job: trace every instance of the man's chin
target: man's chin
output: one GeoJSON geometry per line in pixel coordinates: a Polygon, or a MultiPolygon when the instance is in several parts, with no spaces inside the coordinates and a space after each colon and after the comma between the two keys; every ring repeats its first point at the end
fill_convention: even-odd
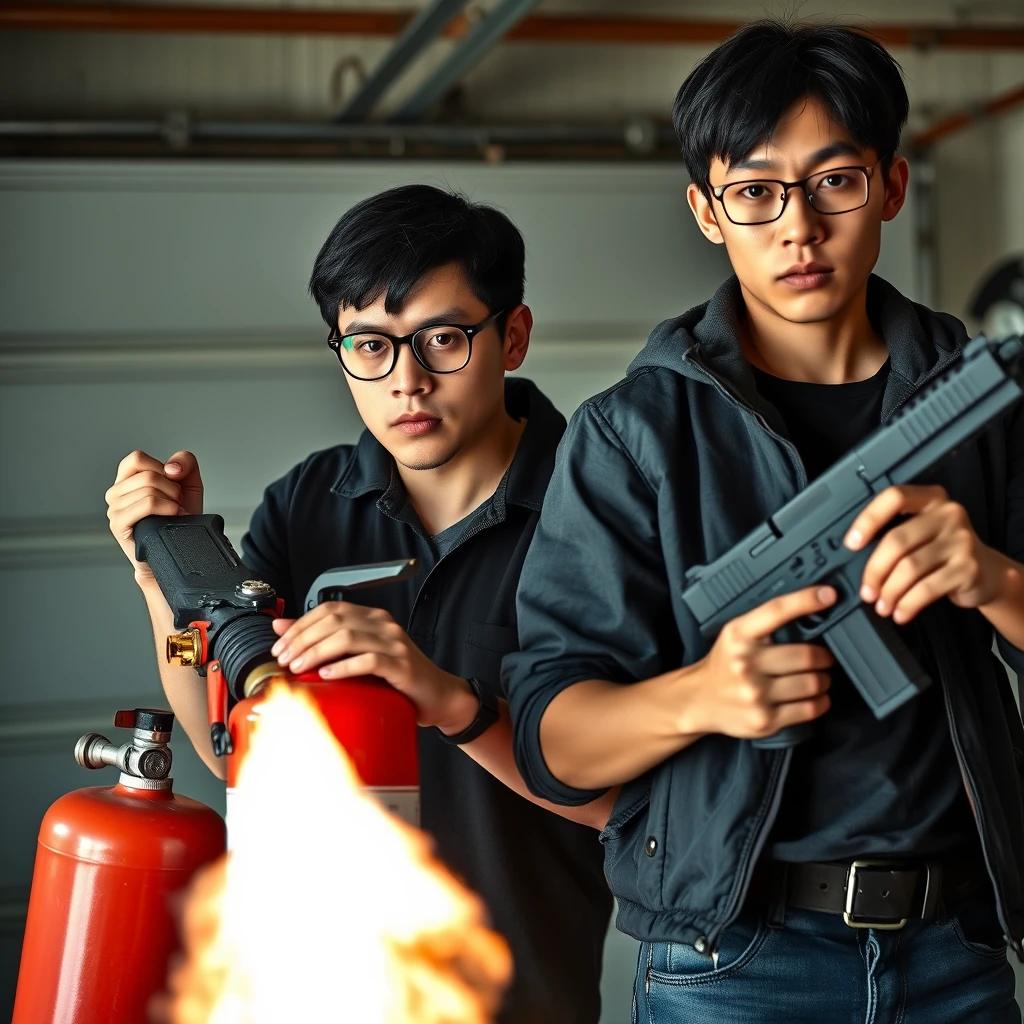
{"type": "Polygon", "coordinates": [[[849,303],[849,298],[838,294],[834,288],[824,287],[814,292],[797,296],[788,295],[772,296],[775,301],[768,303],[777,316],[794,324],[811,324],[825,322],[840,316],[849,303]]]}
{"type": "Polygon", "coordinates": [[[404,468],[415,471],[433,470],[445,465],[453,459],[457,453],[457,449],[445,450],[424,451],[420,452],[411,451],[392,453],[396,461],[404,468]]]}

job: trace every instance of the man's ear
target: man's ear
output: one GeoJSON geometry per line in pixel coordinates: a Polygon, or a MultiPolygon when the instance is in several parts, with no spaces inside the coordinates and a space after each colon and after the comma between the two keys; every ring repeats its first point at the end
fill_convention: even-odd
{"type": "Polygon", "coordinates": [[[532,313],[528,306],[521,304],[506,314],[503,360],[504,370],[509,371],[518,369],[525,359],[529,344],[533,323],[532,313]]]}
{"type": "Polygon", "coordinates": [[[891,221],[898,213],[906,201],[909,175],[909,165],[906,159],[902,157],[895,157],[885,180],[886,196],[882,211],[882,218],[884,222],[891,221]]]}
{"type": "Polygon", "coordinates": [[[723,244],[724,242],[711,202],[696,183],[691,182],[687,189],[687,201],[699,228],[706,238],[716,244],[723,244]]]}

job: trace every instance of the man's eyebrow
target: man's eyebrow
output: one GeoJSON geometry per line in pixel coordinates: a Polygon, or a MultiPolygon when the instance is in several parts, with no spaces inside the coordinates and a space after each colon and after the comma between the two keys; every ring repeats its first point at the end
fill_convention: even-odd
{"type": "MultiPolygon", "coordinates": [[[[469,314],[462,307],[454,306],[440,311],[424,319],[413,329],[413,333],[427,327],[448,325],[452,326],[462,324],[469,318],[469,314]]],[[[370,321],[356,321],[345,328],[345,336],[360,333],[368,333],[391,334],[392,332],[381,326],[370,321]]]]}
{"type": "MultiPolygon", "coordinates": [[[[861,153],[860,149],[852,143],[844,141],[838,141],[822,148],[811,154],[806,161],[810,167],[835,157],[846,156],[860,157],[861,153]]],[[[773,170],[777,166],[770,160],[762,158],[751,157],[730,165],[727,169],[726,174],[742,170],[773,170]]]]}

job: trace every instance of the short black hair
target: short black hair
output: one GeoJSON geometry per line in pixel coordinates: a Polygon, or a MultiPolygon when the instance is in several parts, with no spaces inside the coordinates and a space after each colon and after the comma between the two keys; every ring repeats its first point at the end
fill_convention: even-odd
{"type": "Polygon", "coordinates": [[[703,59],[685,80],[677,93],[672,112],[673,123],[691,178],[708,195],[710,165],[715,157],[731,164],[740,161],[758,145],[770,140],[783,114],[801,98],[816,97],[862,148],[875,148],[886,172],[899,147],[900,137],[908,116],[909,102],[900,66],[880,43],[863,32],[836,25],[790,25],[772,18],[747,24],[703,59]]]}
{"type": "Polygon", "coordinates": [[[453,263],[461,264],[473,293],[493,312],[513,308],[523,301],[525,277],[525,249],[522,235],[506,215],[488,206],[473,203],[461,195],[424,184],[413,184],[390,189],[353,205],[336,224],[316,258],[308,288],[329,327],[335,328],[340,307],[362,309],[384,295],[387,313],[400,311],[417,282],[430,270],[453,263]]]}

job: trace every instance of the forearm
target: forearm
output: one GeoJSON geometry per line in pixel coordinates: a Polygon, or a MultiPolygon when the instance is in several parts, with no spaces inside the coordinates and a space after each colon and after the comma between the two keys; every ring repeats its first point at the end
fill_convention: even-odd
{"type": "Polygon", "coordinates": [[[629,782],[699,739],[704,733],[693,731],[687,725],[685,712],[692,695],[697,666],[686,667],[628,686],[601,680],[588,680],[574,684],[555,697],[546,709],[540,723],[540,740],[543,756],[550,772],[567,786],[587,790],[620,785],[629,782]]]}
{"type": "Polygon", "coordinates": [[[1019,649],[1024,650],[1024,566],[1000,553],[995,553],[996,565],[1000,578],[997,597],[992,601],[979,607],[980,611],[998,632],[1011,644],[1019,649]]]}
{"type": "Polygon", "coordinates": [[[569,807],[558,805],[542,799],[530,792],[515,763],[513,752],[513,732],[507,704],[503,699],[499,704],[499,718],[477,739],[462,746],[465,753],[506,786],[530,801],[567,819],[602,830],[609,819],[619,789],[612,789],[596,800],[581,806],[569,807]]]}
{"type": "Polygon", "coordinates": [[[218,758],[214,753],[210,736],[205,687],[194,669],[174,666],[167,663],[165,653],[166,637],[175,632],[172,613],[157,584],[140,585],[148,608],[153,628],[158,669],[165,694],[178,723],[207,767],[220,779],[226,778],[226,766],[223,758],[218,758]]]}

